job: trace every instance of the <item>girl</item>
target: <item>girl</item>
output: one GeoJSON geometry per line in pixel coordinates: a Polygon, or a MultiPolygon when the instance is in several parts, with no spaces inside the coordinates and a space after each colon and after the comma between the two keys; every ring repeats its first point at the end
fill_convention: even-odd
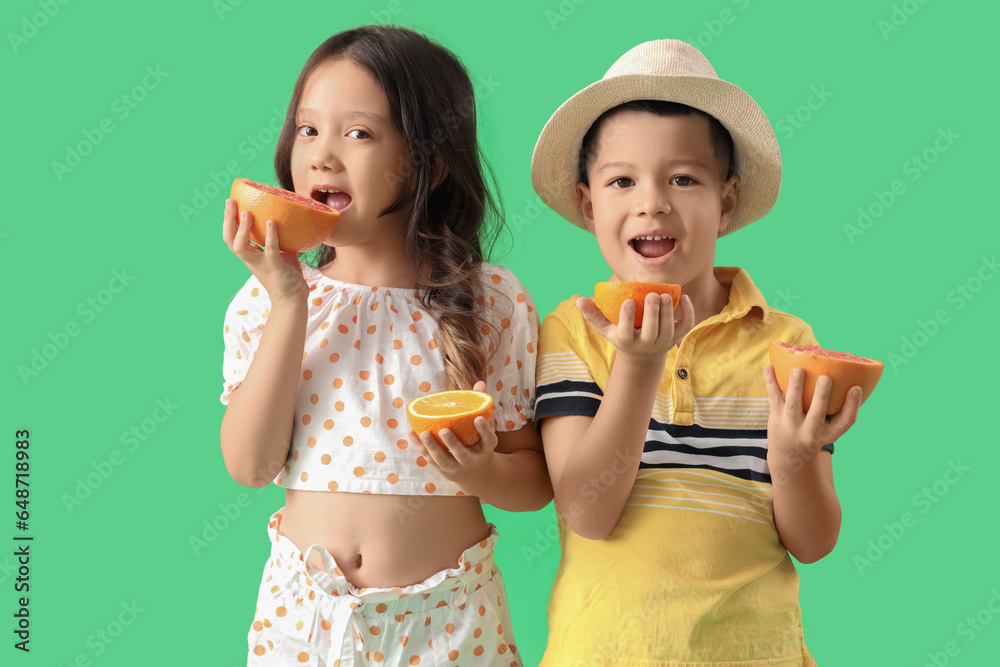
{"type": "Polygon", "coordinates": [[[375,663],[390,665],[520,665],[500,574],[492,559],[498,530],[484,519],[481,501],[512,511],[537,510],[549,503],[552,493],[533,420],[535,348],[539,320],[529,294],[509,270],[484,262],[478,235],[487,212],[497,211],[482,176],[471,82],[455,55],[408,29],[368,26],[333,35],[311,54],[296,82],[273,162],[281,187],[324,202],[340,211],[339,225],[321,247],[317,269],[278,249],[278,233],[269,220],[263,250],[249,242],[250,215],[227,200],[222,236],[253,274],[231,303],[226,314],[222,449],[228,472],[241,484],[257,488],[273,481],[286,489],[285,506],[273,514],[267,530],[273,547],[263,574],[249,640],[248,664],[336,666],[375,663]],[[404,404],[425,393],[469,387],[493,394],[494,421],[476,420],[481,441],[469,449],[444,430],[445,451],[430,434],[409,430],[404,404]]]}

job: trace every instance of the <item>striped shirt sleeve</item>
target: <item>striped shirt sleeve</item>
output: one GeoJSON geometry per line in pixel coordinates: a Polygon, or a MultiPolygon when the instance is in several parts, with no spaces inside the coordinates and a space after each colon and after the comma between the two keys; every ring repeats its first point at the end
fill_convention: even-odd
{"type": "Polygon", "coordinates": [[[537,363],[535,417],[536,421],[548,416],[576,415],[595,416],[604,395],[586,361],[587,356],[581,343],[582,336],[576,335],[560,315],[561,308],[544,317],[539,336],[539,351],[537,363]]]}

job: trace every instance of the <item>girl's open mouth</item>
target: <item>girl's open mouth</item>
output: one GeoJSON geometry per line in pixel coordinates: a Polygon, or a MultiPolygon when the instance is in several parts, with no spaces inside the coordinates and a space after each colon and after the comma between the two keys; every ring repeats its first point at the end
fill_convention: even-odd
{"type": "Polygon", "coordinates": [[[349,207],[352,201],[352,197],[347,193],[340,190],[332,186],[318,186],[311,191],[311,198],[339,211],[342,212],[349,207]]]}

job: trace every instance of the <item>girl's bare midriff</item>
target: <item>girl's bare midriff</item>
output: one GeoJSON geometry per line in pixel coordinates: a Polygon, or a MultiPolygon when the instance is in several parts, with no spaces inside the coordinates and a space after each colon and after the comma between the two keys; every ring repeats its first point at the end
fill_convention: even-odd
{"type": "MultiPolygon", "coordinates": [[[[331,554],[347,580],[360,588],[402,587],[418,583],[438,572],[455,566],[463,551],[488,537],[490,532],[478,498],[471,496],[451,496],[447,497],[384,495],[286,489],[286,505],[280,525],[280,534],[291,540],[304,552],[312,544],[322,545],[331,554]]],[[[314,550],[308,559],[311,565],[325,570],[320,554],[314,550]]]]}

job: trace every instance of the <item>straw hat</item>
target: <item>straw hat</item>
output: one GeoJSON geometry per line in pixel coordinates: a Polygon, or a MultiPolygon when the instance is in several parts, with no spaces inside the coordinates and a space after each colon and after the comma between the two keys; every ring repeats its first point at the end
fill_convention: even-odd
{"type": "Polygon", "coordinates": [[[756,102],[740,88],[719,78],[710,63],[698,49],[680,40],[665,39],[643,43],[631,49],[615,62],[602,79],[577,93],[558,108],[543,128],[534,150],[531,167],[532,184],[541,199],[558,214],[579,227],[586,229],[576,192],[579,158],[583,138],[594,121],[604,112],[625,102],[648,99],[682,103],[701,110],[718,119],[731,135],[734,143],[734,172],[740,176],[738,204],[721,236],[741,228],[767,214],[777,200],[781,179],[781,159],[773,128],[756,102]]]}

